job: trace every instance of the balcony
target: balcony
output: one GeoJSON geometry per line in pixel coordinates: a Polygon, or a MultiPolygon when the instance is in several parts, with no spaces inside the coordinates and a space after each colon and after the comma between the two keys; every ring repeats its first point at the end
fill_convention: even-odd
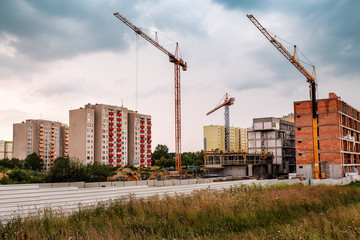
{"type": "Polygon", "coordinates": [[[41,137],[42,136],[45,134],[42,132],[39,133],[41,137]]]}
{"type": "Polygon", "coordinates": [[[54,149],[56,147],[53,145],[52,144],[51,149],[54,149]]]}
{"type": "Polygon", "coordinates": [[[140,152],[143,153],[146,151],[143,149],[141,149],[140,152]]]}
{"type": "Polygon", "coordinates": [[[121,133],[117,133],[117,137],[121,137],[123,135],[121,133]]]}
{"type": "Polygon", "coordinates": [[[146,156],[143,154],[141,154],[140,157],[143,158],[146,156]]]}
{"type": "Polygon", "coordinates": [[[141,125],[140,128],[142,128],[142,129],[146,127],[143,125],[141,125]]]}
{"type": "Polygon", "coordinates": [[[151,131],[147,131],[148,134],[151,134],[151,131]]]}
{"type": "Polygon", "coordinates": [[[114,117],[109,117],[109,120],[112,121],[114,120],[114,117]]]}
{"type": "Polygon", "coordinates": [[[109,156],[110,157],[114,157],[114,154],[110,153],[109,156]]]}
{"type": "Polygon", "coordinates": [[[121,123],[117,123],[117,126],[120,127],[123,125],[121,123]]]}
{"type": "Polygon", "coordinates": [[[144,163],[146,161],[143,159],[141,159],[140,162],[144,163]]]}
{"type": "Polygon", "coordinates": [[[147,143],[151,143],[151,140],[148,140],[147,143]]]}
{"type": "Polygon", "coordinates": [[[151,121],[147,121],[147,124],[150,125],[151,123],[151,121]]]}
{"type": "Polygon", "coordinates": [[[140,130],[140,133],[145,133],[145,131],[144,130],[140,130]]]}
{"type": "Polygon", "coordinates": [[[112,159],[107,160],[110,162],[114,162],[114,160],[112,159]]]}
{"type": "Polygon", "coordinates": [[[151,145],[147,145],[147,148],[151,148],[151,145]]]}
{"type": "Polygon", "coordinates": [[[145,167],[145,164],[142,164],[139,166],[144,167],[145,167]]]}
{"type": "Polygon", "coordinates": [[[151,129],[151,126],[147,126],[147,129],[151,129]]]}
{"type": "Polygon", "coordinates": [[[109,164],[110,167],[114,167],[114,165],[113,164],[109,164]]]}
{"type": "Polygon", "coordinates": [[[141,143],[145,143],[145,140],[140,140],[141,143]]]}
{"type": "Polygon", "coordinates": [[[110,111],[109,110],[109,115],[112,116],[114,115],[114,112],[110,111]]]}
{"type": "Polygon", "coordinates": [[[149,163],[151,163],[152,162],[150,158],[149,160],[146,161],[149,163]]]}
{"type": "Polygon", "coordinates": [[[121,147],[123,145],[121,144],[117,144],[117,147],[121,147]]]}
{"type": "Polygon", "coordinates": [[[117,142],[121,142],[121,139],[117,139],[117,142]]]}
{"type": "Polygon", "coordinates": [[[109,148],[109,152],[113,152],[115,150],[113,148],[109,148]]]}
{"type": "Polygon", "coordinates": [[[110,145],[111,147],[115,145],[113,143],[109,143],[109,147],[110,145]]]}
{"type": "Polygon", "coordinates": [[[141,138],[144,138],[146,136],[144,135],[140,135],[141,138]]]}
{"type": "Polygon", "coordinates": [[[120,154],[117,154],[116,157],[119,158],[123,155],[120,154]]]}
{"type": "Polygon", "coordinates": [[[151,135],[146,136],[149,138],[147,139],[151,139],[151,135]]]}
{"type": "Polygon", "coordinates": [[[40,140],[43,140],[45,138],[42,136],[41,135],[40,140]]]}
{"type": "Polygon", "coordinates": [[[122,165],[120,164],[115,165],[118,167],[122,167],[122,165]]]}
{"type": "Polygon", "coordinates": [[[114,133],[109,133],[109,136],[114,136],[114,133]]]}
{"type": "Polygon", "coordinates": [[[146,146],[143,144],[141,144],[140,147],[143,148],[146,146]]]}
{"type": "Polygon", "coordinates": [[[113,122],[109,122],[109,126],[113,126],[115,124],[113,122]]]}
{"type": "Polygon", "coordinates": [[[113,127],[109,127],[109,131],[113,131],[115,129],[113,127]]]}
{"type": "Polygon", "coordinates": [[[119,112],[118,111],[117,116],[121,116],[123,115],[119,112]]]}
{"type": "Polygon", "coordinates": [[[121,159],[117,159],[117,162],[121,162],[122,160],[121,159]]]}
{"type": "Polygon", "coordinates": [[[141,120],[140,123],[144,124],[146,122],[143,120],[141,120]]]}
{"type": "Polygon", "coordinates": [[[116,149],[117,152],[121,152],[121,149],[116,149]]]}
{"type": "Polygon", "coordinates": [[[148,153],[151,153],[151,150],[147,150],[148,153]]]}
{"type": "Polygon", "coordinates": [[[120,122],[123,120],[121,118],[117,118],[117,121],[120,122]]]}
{"type": "Polygon", "coordinates": [[[55,129],[55,126],[51,126],[51,129],[55,129]]]}
{"type": "Polygon", "coordinates": [[[114,141],[114,138],[110,138],[107,140],[111,141],[114,141]]]}
{"type": "Polygon", "coordinates": [[[121,128],[117,128],[117,131],[120,132],[121,130],[121,128]]]}

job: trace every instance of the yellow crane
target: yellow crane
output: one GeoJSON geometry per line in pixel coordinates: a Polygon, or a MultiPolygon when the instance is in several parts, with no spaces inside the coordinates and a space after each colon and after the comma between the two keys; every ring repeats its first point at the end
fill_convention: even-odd
{"type": "Polygon", "coordinates": [[[315,79],[315,68],[313,65],[313,70],[311,75],[295,58],[296,54],[296,45],[294,45],[294,54],[292,55],[284,48],[280,42],[275,39],[258,21],[252,14],[246,14],[249,19],[272,44],[276,49],[282,53],[285,57],[287,59],[305,76],[310,86],[310,90],[312,103],[312,124],[313,146],[313,150],[314,172],[314,178],[319,180],[320,176],[319,158],[318,145],[318,117],[317,110],[316,89],[317,85],[315,79]]]}

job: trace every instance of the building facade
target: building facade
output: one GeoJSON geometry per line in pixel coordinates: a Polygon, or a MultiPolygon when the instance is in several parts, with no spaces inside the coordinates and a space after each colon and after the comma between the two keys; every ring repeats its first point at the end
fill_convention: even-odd
{"type": "Polygon", "coordinates": [[[128,128],[128,140],[129,152],[128,150],[129,157],[128,157],[130,165],[138,167],[151,167],[151,142],[152,144],[151,135],[151,127],[152,125],[151,120],[151,116],[137,113],[133,111],[129,111],[128,118],[129,123],[128,128]]]}
{"type": "MultiPolygon", "coordinates": [[[[225,151],[225,126],[219,125],[212,125],[208,126],[204,126],[204,151],[212,151],[216,150],[225,151]]],[[[236,151],[234,152],[242,151],[247,152],[247,129],[243,128],[234,127],[230,127],[229,141],[230,145],[230,151],[236,151]]]]}
{"type": "MultiPolygon", "coordinates": [[[[330,93],[328,99],[318,99],[318,137],[320,167],[320,171],[324,173],[326,178],[339,178],[346,175],[352,174],[357,175],[360,170],[360,111],[354,108],[344,101],[334,93],[330,93]]],[[[297,173],[305,177],[313,177],[313,151],[312,128],[312,112],[311,101],[300,101],[294,103],[295,119],[296,151],[297,173]]]]}
{"type": "Polygon", "coordinates": [[[273,165],[279,169],[272,171],[279,173],[293,173],[296,171],[295,148],[295,138],[294,123],[286,121],[276,118],[270,117],[268,118],[257,118],[253,119],[253,127],[248,130],[248,149],[249,153],[253,153],[270,152],[273,154],[273,165]]]}
{"type": "Polygon", "coordinates": [[[0,159],[6,159],[4,158],[11,159],[13,156],[13,143],[12,141],[8,141],[0,140],[0,159]]]}
{"type": "Polygon", "coordinates": [[[100,104],[88,104],[83,108],[70,110],[70,152],[69,150],[70,157],[74,158],[85,164],[91,164],[96,162],[113,167],[118,166],[120,167],[129,164],[136,166],[151,166],[151,161],[148,165],[148,154],[151,159],[151,116],[139,114],[123,107],[100,104]],[[145,125],[147,130],[145,131],[145,125]]]}
{"type": "Polygon", "coordinates": [[[38,154],[43,161],[44,165],[44,170],[49,171],[51,167],[54,163],[54,160],[59,157],[63,157],[67,155],[65,151],[66,147],[65,146],[65,133],[68,129],[67,125],[58,122],[46,120],[26,120],[25,122],[13,124],[13,158],[24,159],[30,154],[34,153],[38,154]]]}

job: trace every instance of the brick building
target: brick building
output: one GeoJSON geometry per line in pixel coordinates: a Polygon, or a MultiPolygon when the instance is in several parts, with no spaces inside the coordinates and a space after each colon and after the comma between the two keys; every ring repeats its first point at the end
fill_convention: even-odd
{"type": "MultiPolygon", "coordinates": [[[[360,115],[359,111],[352,107],[335,94],[330,92],[328,99],[322,99],[318,100],[318,118],[319,150],[319,155],[321,172],[324,172],[326,178],[338,178],[350,174],[358,174],[360,163],[360,144],[359,140],[360,134],[360,115]]],[[[304,101],[294,102],[296,149],[296,155],[297,173],[306,177],[313,177],[313,151],[312,128],[311,101],[304,101]]]]}

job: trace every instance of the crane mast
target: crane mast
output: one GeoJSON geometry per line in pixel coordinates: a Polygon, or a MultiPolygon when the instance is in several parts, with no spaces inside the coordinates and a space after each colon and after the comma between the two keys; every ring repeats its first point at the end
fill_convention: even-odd
{"type": "Polygon", "coordinates": [[[182,70],[185,71],[187,70],[187,63],[182,59],[178,57],[178,42],[176,45],[175,54],[173,54],[166,49],[155,40],[150,37],[146,34],[140,29],[134,25],[123,16],[117,12],[113,14],[121,21],[130,28],[136,33],[142,37],[168,56],[171,63],[174,63],[174,72],[175,94],[175,150],[176,154],[175,158],[176,166],[176,170],[181,174],[181,99],[180,76],[180,67],[182,67],[182,70]]]}
{"type": "Polygon", "coordinates": [[[313,150],[314,172],[314,178],[317,179],[320,177],[319,154],[318,143],[318,117],[317,110],[316,89],[317,85],[315,79],[315,68],[313,65],[313,70],[311,75],[295,58],[296,54],[296,45],[294,45],[294,53],[292,56],[282,45],[282,44],[273,37],[257,20],[252,14],[246,14],[249,19],[258,29],[270,42],[275,48],[282,53],[284,57],[298,69],[306,78],[310,88],[312,104],[312,124],[313,146],[313,150]]]}
{"type": "Polygon", "coordinates": [[[224,97],[225,97],[224,102],[215,107],[213,110],[209,111],[206,115],[209,115],[222,107],[226,108],[225,109],[225,114],[224,112],[225,120],[225,150],[228,151],[230,150],[230,143],[229,139],[230,135],[230,119],[229,114],[230,116],[229,110],[229,106],[234,104],[235,98],[228,97],[228,93],[226,93],[224,97]]]}

